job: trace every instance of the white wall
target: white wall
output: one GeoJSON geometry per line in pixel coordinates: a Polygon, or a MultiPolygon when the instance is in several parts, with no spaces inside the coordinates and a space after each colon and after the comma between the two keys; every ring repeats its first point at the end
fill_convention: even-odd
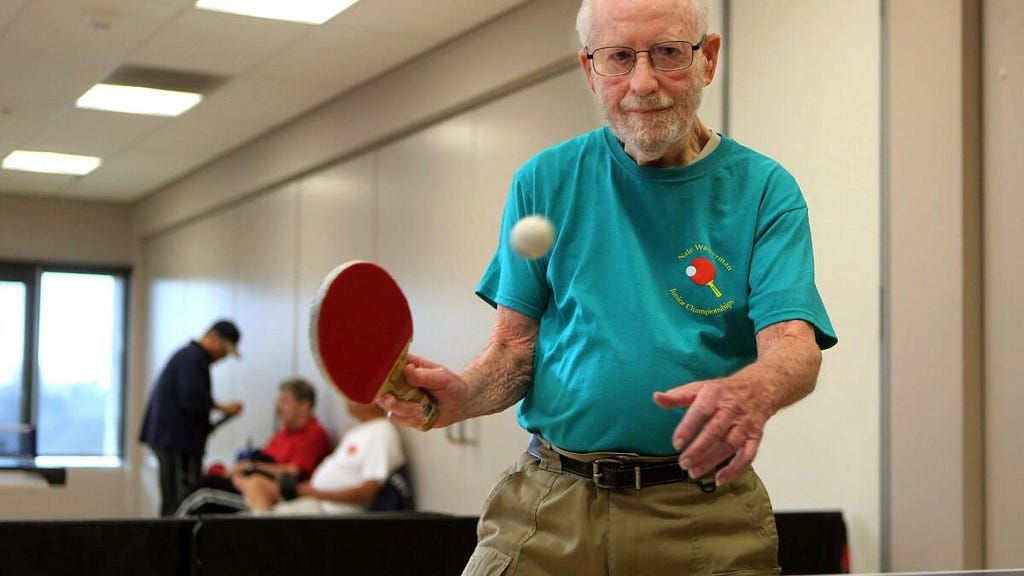
{"type": "Polygon", "coordinates": [[[978,278],[973,272],[979,255],[974,252],[978,233],[974,215],[978,192],[972,159],[977,155],[972,142],[977,112],[970,103],[979,87],[970,78],[979,65],[968,56],[975,55],[980,38],[971,21],[979,4],[957,0],[902,0],[888,3],[888,74],[889,222],[888,300],[890,460],[889,526],[890,569],[904,571],[977,567],[982,563],[981,496],[980,383],[976,373],[978,278]]]}
{"type": "Polygon", "coordinates": [[[880,39],[879,2],[838,0],[732,0],[728,118],[730,135],[779,161],[793,173],[807,199],[815,249],[817,282],[839,338],[839,346],[825,352],[818,387],[810,397],[777,415],[769,424],[757,465],[778,509],[842,509],[849,531],[852,569],[859,572],[879,569],[880,491],[880,296],[880,39]]]}
{"type": "Polygon", "coordinates": [[[1024,189],[1024,112],[1024,4],[1016,0],[990,0],[984,3],[985,55],[983,74],[985,120],[984,209],[985,308],[986,420],[986,546],[987,566],[993,568],[1024,567],[1024,495],[1020,492],[1024,482],[1024,450],[1021,439],[1021,416],[1024,412],[1024,363],[1019,333],[1024,320],[1024,276],[1017,265],[1024,242],[1024,229],[1019,222],[1024,206],[1020,191],[1024,189]]]}
{"type": "Polygon", "coordinates": [[[122,204],[91,202],[0,194],[0,259],[27,260],[61,263],[72,263],[125,266],[133,261],[131,226],[132,209],[122,204]]]}

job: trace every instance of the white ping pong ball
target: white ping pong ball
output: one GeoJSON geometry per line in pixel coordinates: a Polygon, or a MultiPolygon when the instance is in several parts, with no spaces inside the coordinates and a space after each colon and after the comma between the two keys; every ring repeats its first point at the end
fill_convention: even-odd
{"type": "Polygon", "coordinates": [[[537,214],[524,217],[517,222],[512,229],[510,237],[512,247],[517,254],[530,260],[539,258],[547,253],[552,247],[555,236],[555,228],[549,219],[537,214]]]}

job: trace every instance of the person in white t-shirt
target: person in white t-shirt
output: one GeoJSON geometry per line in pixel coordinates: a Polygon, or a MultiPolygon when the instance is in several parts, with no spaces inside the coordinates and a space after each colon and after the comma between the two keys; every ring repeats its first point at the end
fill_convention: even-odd
{"type": "Polygon", "coordinates": [[[375,404],[360,404],[349,401],[347,410],[360,422],[345,433],[335,450],[317,467],[308,481],[299,483],[296,487],[298,498],[284,502],[277,484],[269,480],[264,483],[263,490],[254,490],[246,494],[246,503],[255,514],[268,513],[275,515],[309,515],[340,514],[363,511],[372,503],[380,488],[391,474],[406,462],[397,429],[386,417],[385,412],[375,404]]]}

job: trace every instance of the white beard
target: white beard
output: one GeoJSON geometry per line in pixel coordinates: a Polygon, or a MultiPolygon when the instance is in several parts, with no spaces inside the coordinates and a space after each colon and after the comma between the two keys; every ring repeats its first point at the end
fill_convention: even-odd
{"type": "Polygon", "coordinates": [[[642,100],[628,96],[621,101],[616,109],[610,109],[602,104],[602,115],[616,137],[630,149],[642,156],[642,160],[650,161],[660,159],[675,146],[680,145],[691,130],[702,98],[702,91],[699,87],[683,95],[681,102],[674,102],[667,95],[660,93],[642,100]],[[644,108],[665,108],[660,111],[643,117],[631,114],[627,111],[644,108]]]}

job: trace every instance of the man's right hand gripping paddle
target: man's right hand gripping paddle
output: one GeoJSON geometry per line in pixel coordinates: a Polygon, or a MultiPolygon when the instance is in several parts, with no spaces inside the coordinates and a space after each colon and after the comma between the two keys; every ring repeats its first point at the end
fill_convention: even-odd
{"type": "Polygon", "coordinates": [[[341,265],[329,273],[319,288],[311,310],[310,339],[313,356],[323,376],[350,400],[366,404],[389,392],[399,399],[418,403],[426,419],[420,430],[428,430],[437,422],[438,412],[431,398],[422,391],[409,385],[404,376],[408,348],[412,338],[412,317],[406,298],[393,278],[382,268],[370,262],[352,261],[341,265]]]}

